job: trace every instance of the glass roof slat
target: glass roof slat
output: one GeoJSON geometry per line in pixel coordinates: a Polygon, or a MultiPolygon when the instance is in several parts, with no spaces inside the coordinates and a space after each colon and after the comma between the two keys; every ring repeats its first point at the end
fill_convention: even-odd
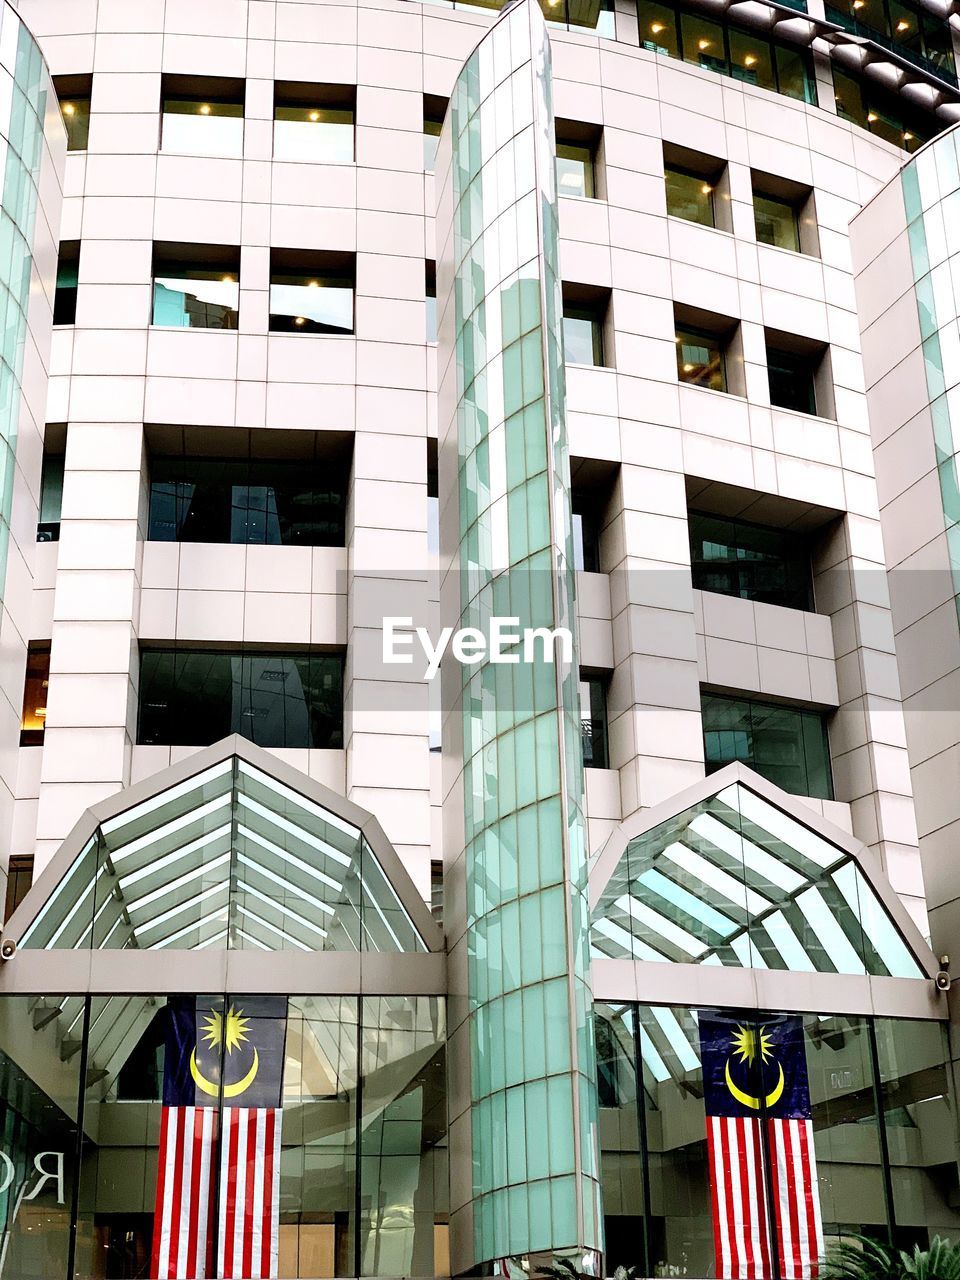
{"type": "Polygon", "coordinates": [[[240,937],[249,942],[255,947],[260,950],[268,952],[272,950],[269,946],[254,937],[241,928],[237,932],[240,937]]]}
{"type": "Polygon", "coordinates": [[[717,798],[750,819],[759,827],[806,857],[815,864],[824,869],[835,863],[843,852],[765,801],[742,785],[737,784],[720,792],[717,798]],[[737,800],[730,799],[730,792],[737,791],[737,800]]]}
{"type": "Polygon", "coordinates": [[[320,807],[304,796],[292,790],[241,759],[238,763],[238,770],[241,777],[248,778],[285,799],[290,803],[315,817],[324,824],[333,826],[352,839],[359,839],[361,833],[359,829],[328,809],[320,807]]]}
{"type": "Polygon", "coordinates": [[[771,885],[788,893],[794,892],[803,886],[805,878],[791,866],[746,838],[711,814],[706,813],[699,816],[690,824],[690,828],[700,834],[712,844],[728,853],[755,874],[771,885]]]}
{"type": "Polygon", "coordinates": [[[867,971],[861,957],[857,952],[822,896],[817,886],[812,886],[796,897],[796,902],[833,964],[838,973],[862,974],[867,971]]]}
{"type": "MultiPolygon", "coordinates": [[[[206,786],[210,782],[222,778],[229,783],[232,772],[232,761],[228,759],[220,762],[206,770],[170,787],[159,794],[101,824],[101,830],[104,835],[111,835],[145,817],[151,817],[160,809],[173,807],[175,802],[206,786]]],[[[229,786],[225,791],[229,795],[229,786]]]]}
{"type": "Polygon", "coordinates": [[[265,851],[272,854],[282,863],[289,863],[310,877],[319,881],[335,892],[341,892],[344,882],[336,880],[319,869],[310,866],[290,851],[284,849],[248,827],[242,823],[238,823],[238,833],[245,838],[260,846],[265,851]]]}
{"type": "Polygon", "coordinates": [[[165,839],[198,822],[202,821],[230,804],[230,795],[227,793],[208,802],[200,808],[180,815],[162,826],[144,834],[129,842],[109,849],[109,857],[115,865],[141,852],[148,852],[165,839]]]}
{"type": "Polygon", "coordinates": [[[237,798],[238,803],[277,828],[298,839],[304,844],[332,859],[343,866],[349,867],[352,861],[351,857],[308,831],[278,814],[273,813],[248,796],[238,792],[237,798]]]}
{"type": "Polygon", "coordinates": [[[676,1016],[671,1010],[658,1006],[651,1006],[651,1012],[670,1044],[682,1068],[686,1071],[697,1071],[700,1066],[700,1059],[687,1038],[676,1016]]]}
{"type": "Polygon", "coordinates": [[[245,880],[238,880],[238,889],[244,894],[249,894],[296,923],[304,929],[318,936],[321,942],[327,937],[327,932],[304,917],[284,903],[272,899],[261,892],[245,880]]]}
{"type": "Polygon", "coordinates": [[[734,952],[741,965],[746,968],[755,968],[768,969],[766,962],[758,947],[754,946],[748,933],[742,933],[736,938],[731,940],[729,945],[734,952]]]}
{"type": "Polygon", "coordinates": [[[253,860],[243,853],[238,853],[238,862],[252,871],[262,876],[267,880],[275,884],[284,892],[293,894],[331,917],[335,914],[335,908],[322,899],[310,894],[291,881],[285,880],[262,864],[253,860]]]}
{"type": "Polygon", "coordinates": [[[783,962],[780,968],[802,972],[817,972],[813,962],[787,920],[783,911],[778,909],[763,920],[763,928],[772,943],[776,953],[783,962]]]}
{"type": "Polygon", "coordinates": [[[923,977],[923,970],[908,948],[900,933],[857,868],[852,863],[836,871],[832,878],[861,924],[865,938],[868,938],[889,975],[904,977],[923,977]]]}
{"type": "Polygon", "coordinates": [[[633,937],[628,931],[609,919],[601,918],[594,922],[594,929],[631,956],[638,959],[660,962],[665,962],[669,958],[657,951],[644,941],[633,937]]]}
{"type": "Polygon", "coordinates": [[[124,891],[172,865],[179,860],[201,851],[214,844],[225,836],[229,837],[233,826],[229,821],[212,831],[151,861],[134,871],[127,873],[118,874],[117,878],[124,891]]]}
{"type": "Polygon", "coordinates": [[[629,916],[671,944],[692,959],[700,955],[707,949],[706,945],[694,936],[645,904],[630,896],[624,896],[618,900],[616,905],[629,916]]]}
{"type": "MultiPolygon", "coordinates": [[[[27,928],[19,941],[21,947],[29,946],[34,933],[38,932],[53,912],[61,897],[90,858],[92,852],[94,868],[96,864],[96,834],[90,838],[73,864],[51,893],[43,907],[27,928]]],[[[53,945],[47,942],[47,946],[53,945]]]]}
{"type": "Polygon", "coordinates": [[[641,875],[637,883],[642,884],[671,905],[676,911],[693,917],[714,935],[710,945],[715,945],[737,931],[738,924],[703,900],[697,898],[685,888],[656,869],[650,869],[641,875]]]}
{"type": "Polygon", "coordinates": [[[212,910],[203,915],[197,920],[164,937],[161,941],[151,944],[149,949],[160,949],[168,946],[193,932],[198,933],[212,922],[223,921],[225,914],[225,908],[219,905],[212,910]]]}
{"type": "Polygon", "coordinates": [[[704,884],[722,895],[734,906],[753,914],[758,914],[772,906],[768,899],[713,863],[705,857],[679,842],[674,842],[663,851],[664,857],[668,858],[704,884]]]}
{"type": "Polygon", "coordinates": [[[238,901],[236,907],[240,914],[264,928],[275,934],[283,940],[289,941],[298,949],[309,953],[312,949],[307,944],[260,916],[238,901]]]}
{"type": "Polygon", "coordinates": [[[229,884],[225,881],[204,888],[192,897],[157,916],[149,919],[142,924],[135,926],[135,936],[138,942],[143,945],[142,939],[144,935],[151,933],[161,925],[166,923],[171,919],[187,910],[195,907],[215,894],[221,893],[229,898],[229,884]]]}
{"type": "Polygon", "coordinates": [[[137,912],[188,885],[199,877],[206,878],[213,872],[229,864],[232,853],[228,850],[211,861],[192,868],[188,871],[148,892],[138,899],[128,901],[127,910],[131,917],[137,912]]]}

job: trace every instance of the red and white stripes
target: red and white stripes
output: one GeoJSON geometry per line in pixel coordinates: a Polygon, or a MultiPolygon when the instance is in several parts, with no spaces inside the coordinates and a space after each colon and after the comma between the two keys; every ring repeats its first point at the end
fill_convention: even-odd
{"type": "MultiPolygon", "coordinates": [[[[763,1280],[772,1275],[765,1176],[766,1162],[763,1148],[761,1121],[755,1117],[706,1117],[717,1275],[724,1280],[763,1280]]],[[[815,1280],[824,1248],[811,1120],[805,1119],[771,1119],[767,1121],[772,1168],[770,1172],[781,1280],[815,1280]]]]}
{"type": "Polygon", "coordinates": [[[278,1226],[281,1114],[276,1108],[229,1108],[224,1110],[219,1203],[220,1266],[217,1275],[225,1280],[270,1280],[278,1274],[278,1226]]]}
{"type": "Polygon", "coordinates": [[[215,1177],[215,1153],[217,1126],[217,1109],[213,1107],[164,1107],[162,1112],[151,1274],[159,1280],[204,1280],[211,1272],[212,1251],[208,1217],[215,1177]]]}
{"type": "Polygon", "coordinates": [[[778,1217],[778,1247],[781,1277],[785,1280],[815,1280],[824,1247],[812,1123],[810,1119],[778,1119],[768,1121],[772,1167],[772,1185],[778,1217]]]}

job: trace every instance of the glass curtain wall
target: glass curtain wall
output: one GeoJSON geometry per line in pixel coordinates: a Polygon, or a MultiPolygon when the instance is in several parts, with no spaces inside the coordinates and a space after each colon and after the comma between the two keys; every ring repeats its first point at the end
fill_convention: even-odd
{"type": "MultiPolygon", "coordinates": [[[[825,1245],[856,1232],[903,1247],[925,1246],[936,1232],[955,1237],[959,1228],[956,1115],[948,1084],[946,1029],[941,1023],[818,1014],[784,1015],[680,1007],[596,1004],[600,1105],[601,1161],[610,1265],[637,1265],[646,1276],[718,1276],[707,1127],[714,1106],[704,1081],[701,1021],[705,1013],[727,1019],[735,1041],[760,1046],[768,1036],[763,1079],[772,1085],[786,1056],[778,1039],[780,1029],[795,1024],[798,1035],[791,1068],[801,1075],[809,1092],[809,1116],[812,1133],[811,1182],[817,1193],[825,1245]]],[[[745,1068],[734,1043],[727,1058],[734,1080],[745,1068]]],[[[764,1185],[767,1204],[776,1207],[776,1187],[764,1185]]]]}
{"type": "Polygon", "coordinates": [[[232,1242],[226,1224],[241,1212],[236,1197],[249,1195],[255,1229],[238,1238],[239,1266],[227,1274],[252,1274],[254,1248],[274,1251],[274,1275],[283,1280],[352,1276],[432,1277],[448,1271],[443,1002],[433,997],[234,996],[1,997],[0,1002],[0,1193],[2,1274],[26,1280],[109,1280],[161,1274],[176,1252],[177,1274],[222,1274],[232,1242]],[[173,1231],[170,1205],[185,1194],[176,1170],[193,1171],[195,1157],[208,1179],[197,1176],[187,1197],[192,1232],[173,1231]],[[243,1144],[259,1133],[258,1157],[244,1159],[243,1144]],[[195,1270],[177,1251],[191,1249],[195,1270]]]}

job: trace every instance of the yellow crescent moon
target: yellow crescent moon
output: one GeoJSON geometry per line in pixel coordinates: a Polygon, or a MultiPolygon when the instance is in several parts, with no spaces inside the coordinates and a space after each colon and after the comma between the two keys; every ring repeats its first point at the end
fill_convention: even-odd
{"type": "MultiPolygon", "coordinates": [[[[257,1074],[259,1066],[258,1050],[254,1046],[254,1054],[251,1068],[243,1078],[233,1084],[224,1085],[222,1089],[222,1097],[227,1098],[232,1098],[240,1095],[251,1085],[257,1074]]],[[[209,1096],[216,1097],[221,1093],[220,1088],[214,1083],[206,1079],[201,1073],[196,1062],[196,1048],[191,1053],[189,1064],[191,1075],[198,1088],[209,1096]]]]}
{"type": "MultiPolygon", "coordinates": [[[[725,1080],[728,1088],[735,1099],[743,1105],[755,1110],[760,1110],[761,1101],[759,1097],[754,1097],[739,1089],[732,1078],[730,1070],[730,1060],[728,1057],[725,1068],[725,1080]]],[[[782,1064],[778,1063],[779,1073],[779,1079],[773,1090],[764,1099],[765,1106],[769,1108],[775,1105],[780,1098],[785,1088],[785,1079],[782,1064]]]]}

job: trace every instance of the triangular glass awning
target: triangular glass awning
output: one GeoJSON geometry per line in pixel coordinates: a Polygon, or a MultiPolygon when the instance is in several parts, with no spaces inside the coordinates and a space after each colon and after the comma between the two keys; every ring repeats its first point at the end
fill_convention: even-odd
{"type": "Polygon", "coordinates": [[[440,932],[378,824],[365,812],[240,738],[230,738],[87,813],[4,928],[3,940],[14,939],[19,949],[246,950],[262,951],[423,953],[441,948],[440,932]]]}
{"type": "Polygon", "coordinates": [[[591,950],[593,957],[811,973],[923,978],[931,974],[932,955],[909,916],[877,869],[869,852],[796,800],[740,765],[732,765],[685,794],[677,811],[647,813],[611,836],[591,871],[591,950]]]}

